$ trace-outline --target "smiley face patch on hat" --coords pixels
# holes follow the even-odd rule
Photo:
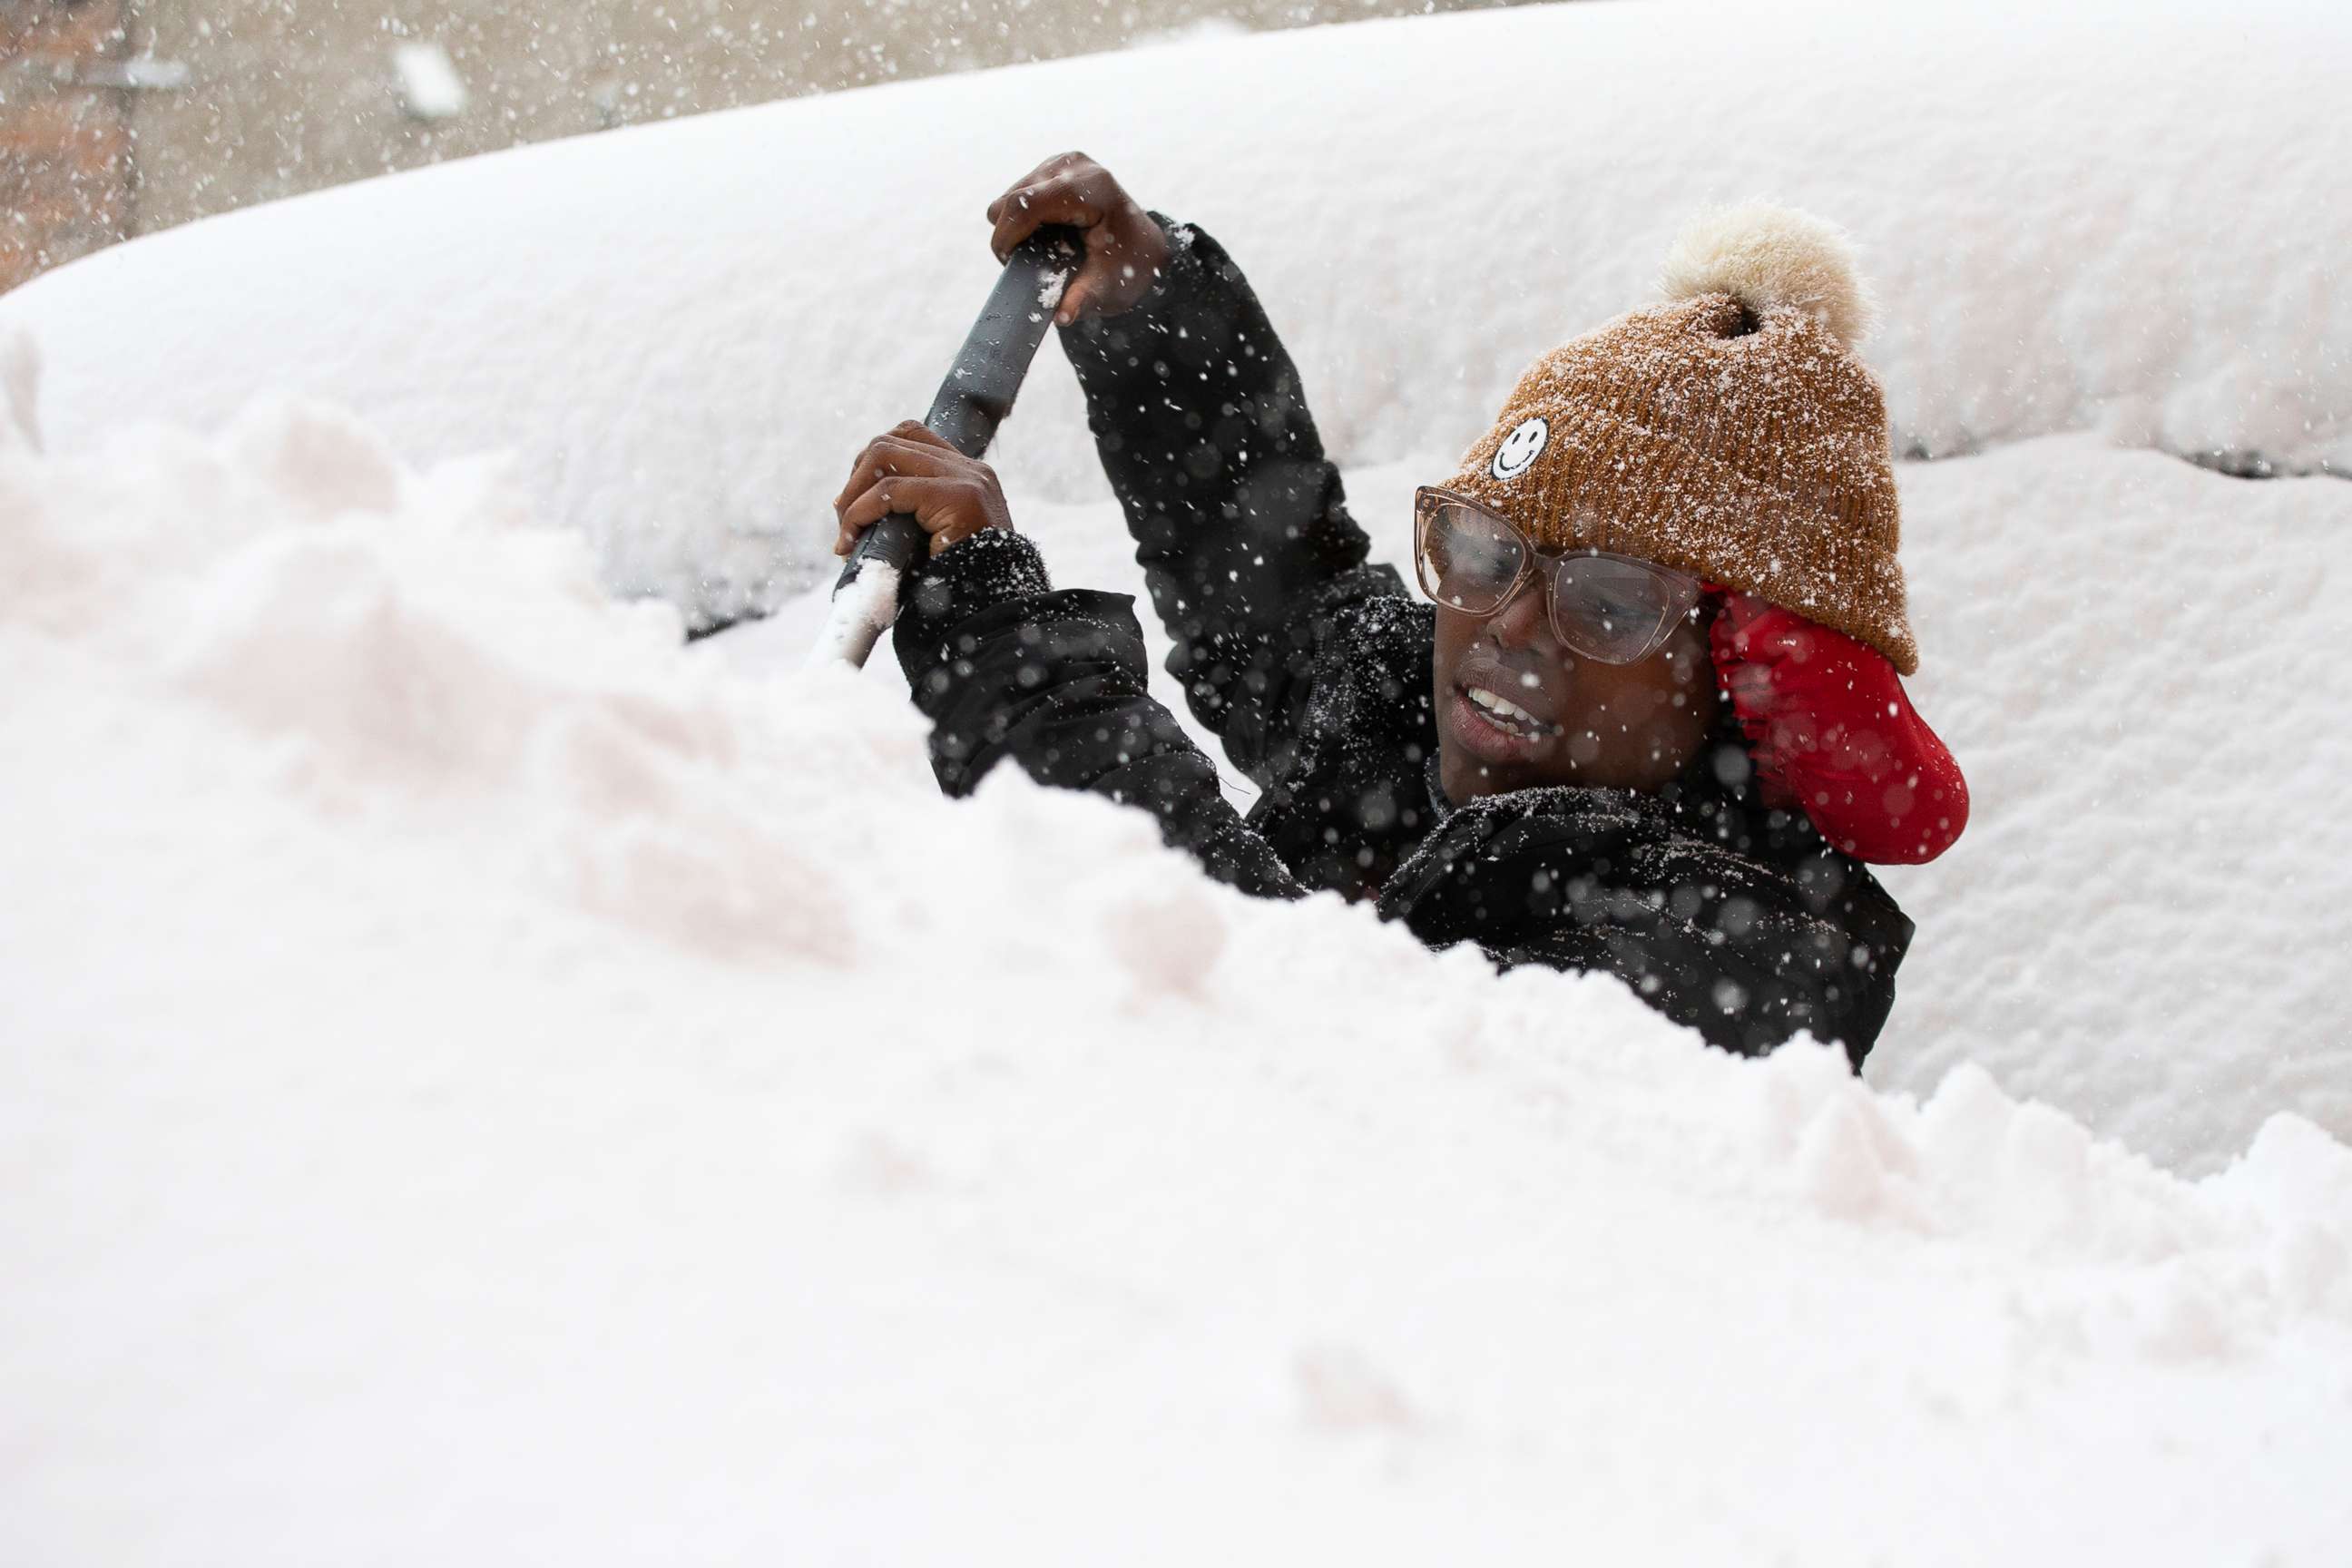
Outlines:
[[[1517,426],[1499,445],[1490,464],[1490,472],[1497,480],[1508,480],[1524,472],[1543,450],[1549,439],[1549,425],[1543,416],[1530,416]]]

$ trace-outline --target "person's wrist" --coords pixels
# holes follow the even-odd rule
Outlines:
[[[1132,252],[1131,265],[1138,267],[1139,276],[1148,278],[1150,285],[1156,285],[1172,257],[1175,246],[1167,227],[1150,211],[1131,205],[1126,225],[1127,233],[1123,237]]]
[[[1099,323],[1114,322],[1133,312],[1155,306],[1166,296],[1186,247],[1177,237],[1175,221],[1158,212],[1138,207],[1133,217],[1120,219],[1121,247],[1129,253],[1126,262],[1146,279],[1146,285],[1131,301],[1118,310],[1098,312],[1062,325],[1063,331],[1085,331]]]

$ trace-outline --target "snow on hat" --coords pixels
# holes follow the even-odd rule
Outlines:
[[[1637,556],[1783,605],[1878,649],[1905,675],[1918,666],[1897,552],[1901,521],[1882,387],[1854,350],[1873,318],[1847,240],[1837,228],[1799,211],[1757,204],[1701,216],[1675,242],[1660,283],[1667,302],[1628,313],[1543,355],[1521,375],[1494,427],[1469,449],[1448,488],[1502,511],[1549,550],[1596,547]]]

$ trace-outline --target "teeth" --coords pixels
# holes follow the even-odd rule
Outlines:
[[[1511,726],[1537,733],[1549,733],[1551,727],[1520,707],[1485,688],[1466,688],[1466,695],[1474,704],[1489,713],[1508,722]]]

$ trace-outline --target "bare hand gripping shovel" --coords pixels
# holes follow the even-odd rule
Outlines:
[[[1014,247],[923,423],[969,458],[982,458],[1012,405],[1049,326],[1062,290],[1084,257],[1083,236],[1066,225],[1043,226]],[[896,512],[864,529],[851,550],[832,594],[829,614],[806,662],[812,668],[839,662],[859,668],[896,617],[902,574],[928,550],[928,536],[913,515]]]

